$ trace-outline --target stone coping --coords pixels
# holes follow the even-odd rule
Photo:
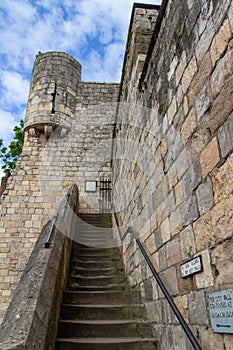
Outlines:
[[[44,246],[51,228],[52,219],[42,229],[17,288],[3,320],[0,330],[0,350],[15,350],[28,349],[40,350],[44,349],[48,350],[53,348],[56,337],[60,305],[61,300],[67,276],[67,268],[69,260],[71,245],[71,240],[64,236],[56,227],[51,238],[51,248],[47,250]],[[63,212],[63,221],[66,222],[70,231],[72,228],[72,224],[76,215],[71,218],[66,216],[71,212],[63,210],[67,201],[74,213],[77,213],[78,208],[78,189],[76,185],[73,185],[60,205],[60,213]]]

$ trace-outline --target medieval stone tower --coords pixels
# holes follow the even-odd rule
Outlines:
[[[70,251],[70,241],[67,237],[74,238],[72,231],[77,214],[111,212],[113,202],[122,231],[133,227],[163,282],[204,350],[210,349],[229,350],[233,348],[233,276],[232,206],[233,90],[233,0],[164,0],[161,6],[134,4],[120,84],[85,82],[81,81],[81,64],[64,52],[37,53],[34,65],[25,120],[25,139],[23,151],[1,197],[0,246],[0,318],[4,319],[1,332],[0,349],[51,349],[38,344],[47,344],[48,333],[55,329],[58,306],[66,278]],[[144,260],[134,239],[128,235],[122,243],[117,236],[116,224],[113,219],[113,233],[122,249],[125,273],[131,287],[140,290],[142,299],[160,349],[191,349],[190,345]],[[60,220],[51,250],[43,249],[43,243],[50,230],[51,223],[57,221],[58,213]],[[34,338],[40,339],[32,344]]]

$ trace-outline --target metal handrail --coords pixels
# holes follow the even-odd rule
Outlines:
[[[58,215],[59,214],[55,215],[52,221],[52,222],[48,236],[46,242],[44,243],[44,247],[48,249],[50,248],[51,240],[55,226],[56,220],[57,222]]]
[[[164,284],[154,267],[149,257],[137,236],[135,231],[133,227],[131,226],[128,227],[124,234],[122,234],[122,232],[120,228],[119,221],[116,213],[114,209],[113,212],[116,223],[121,241],[123,241],[128,234],[131,233],[135,239],[137,244],[147,263],[160,288],[172,309],[177,318],[179,322],[186,334],[190,342],[195,350],[201,350],[201,348],[187,323],[181,314],[170,294]]]
[[[48,236],[46,242],[44,243],[44,247],[48,249],[49,247],[50,249],[51,239],[53,234],[54,228],[55,230],[56,223],[59,217],[59,211],[57,211],[57,212],[52,221],[52,222]],[[65,216],[68,205],[68,201],[70,197],[70,193],[68,193],[66,197],[67,197],[66,202],[64,208],[63,217]]]

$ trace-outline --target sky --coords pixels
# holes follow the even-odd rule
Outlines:
[[[88,81],[119,82],[123,63],[126,42],[133,3],[161,4],[160,0],[66,0],[0,0],[0,7],[0,128],[0,137],[7,146],[13,137],[13,127],[19,123],[20,119],[24,118],[34,60],[38,51],[44,52],[51,51],[63,51],[71,55],[82,64],[82,81]],[[0,169],[0,178],[2,174]]]

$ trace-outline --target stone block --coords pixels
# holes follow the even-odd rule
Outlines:
[[[222,241],[231,237],[232,237],[233,217],[233,200],[232,195],[229,199],[225,199],[225,200],[219,203],[212,209],[211,214],[212,224],[214,236],[216,243],[222,242]]]
[[[225,50],[229,41],[231,37],[231,30],[230,25],[228,19],[226,19],[223,23],[217,35],[215,36],[211,45],[210,52],[212,64],[215,65],[216,61],[219,60],[219,59]]]
[[[220,92],[216,97],[214,101],[211,109],[211,113],[205,117],[205,123],[206,127],[208,124],[208,127],[212,134],[214,134],[218,128],[222,126],[231,113],[232,111],[232,107],[233,85],[233,75],[231,75],[227,80],[222,88]]]
[[[183,143],[185,144],[188,140],[191,135],[192,135],[195,130],[197,126],[197,120],[196,113],[194,108],[192,108],[189,113],[182,126],[181,132],[182,138]]]
[[[184,318],[185,318],[186,322],[188,322],[188,300],[187,295],[181,295],[183,296],[179,296],[175,298],[174,299],[174,300],[179,310]]]
[[[158,252],[159,256],[159,261],[160,271],[162,271],[166,269],[167,267],[166,252],[165,246],[164,246],[160,248]]]
[[[189,105],[192,106],[196,98],[199,94],[207,79],[211,74],[212,69],[212,65],[209,53],[208,51],[203,58],[194,77],[189,89],[188,94]]]
[[[180,232],[183,226],[183,222],[182,220],[180,211],[180,207],[177,207],[177,209],[171,213],[169,220],[170,232],[171,236],[174,236]]]
[[[180,61],[177,67],[175,72],[176,76],[176,84],[178,85],[182,76],[184,71],[187,64],[187,59],[186,52],[187,51],[183,50]]]
[[[162,241],[163,244],[167,242],[170,238],[170,230],[169,219],[167,218],[168,219],[164,220],[160,226],[160,229]]]
[[[214,243],[214,234],[213,230],[212,221],[210,213],[207,213],[204,215],[198,220],[193,224],[193,227],[196,245],[197,252],[212,246]]]
[[[195,101],[195,105],[197,117],[198,121],[202,118],[204,114],[209,108],[211,104],[210,96],[210,92],[207,85],[204,85],[200,92]]]
[[[180,241],[180,240],[178,236],[177,236],[170,241],[166,243],[166,248],[167,266],[169,267],[178,263],[181,261]]]
[[[232,238],[229,240],[227,240],[221,244],[217,245],[211,252],[211,257],[213,266],[214,264],[216,277],[215,283],[220,285],[229,283],[229,281],[232,281],[233,259],[233,242]]]
[[[217,139],[215,136],[210,143],[207,145],[201,153],[200,157],[200,161],[202,173],[203,178],[205,178],[214,168],[218,163],[220,161],[220,157]]]
[[[188,298],[188,305],[190,314],[190,323],[193,324],[197,324],[201,325],[208,326],[209,322],[208,323],[207,306],[205,300],[205,294],[203,290],[199,291],[197,291],[189,293]]]
[[[168,176],[169,190],[170,190],[174,187],[177,182],[178,178],[177,176],[177,172],[175,162],[169,169],[167,175]]]
[[[232,335],[228,334],[225,334],[224,337],[225,350],[229,350],[233,349],[233,339]]]
[[[232,113],[227,120],[219,130],[218,132],[218,136],[219,144],[221,152],[222,157],[225,157],[232,151],[233,147],[233,136],[232,138],[233,132],[233,113]],[[233,56],[232,58],[232,63],[233,61]]]
[[[181,256],[181,257],[183,260],[187,260],[193,256],[196,252],[196,246],[194,237],[194,233],[191,225],[190,225],[180,232],[180,238]]]
[[[160,276],[164,284],[168,290],[171,295],[175,295],[178,294],[178,283],[176,273],[176,268],[174,267],[172,267],[160,273]],[[161,297],[162,296],[162,292],[160,292]]]
[[[186,198],[190,197],[195,189],[199,184],[201,181],[201,171],[200,164],[198,159],[195,159],[192,163],[188,170],[184,176],[182,180],[183,180],[183,189],[184,197]]]
[[[230,49],[220,60],[217,64],[211,78],[211,84],[212,96],[215,97],[220,92],[227,81],[232,74],[233,70],[233,49]]]
[[[184,198],[183,183],[182,179],[181,181],[178,182],[175,187],[175,202],[178,207],[182,202]]]
[[[156,252],[152,254],[150,258],[152,263],[154,267],[157,272],[160,271],[159,260],[159,256],[158,252]]]
[[[195,276],[196,285],[198,289],[209,288],[213,286],[214,284],[214,278],[212,270],[211,262],[209,252],[210,251],[206,250],[201,252],[202,259],[203,263],[203,272],[196,274],[195,274],[194,278]]]
[[[212,182],[210,178],[211,177],[207,177],[199,186],[197,189],[196,194],[198,203],[198,207],[200,214],[201,215],[205,214],[208,211],[213,207],[214,203],[214,198]]]
[[[233,167],[233,155],[231,154],[224,164],[220,167],[215,169],[212,174],[212,180],[213,184],[214,196],[215,203],[217,203],[231,196],[233,189],[232,175]]]
[[[157,228],[154,234],[155,236],[155,240],[156,248],[158,249],[162,246],[162,242],[161,233],[160,227],[158,228]]]
[[[197,203],[196,197],[194,195],[184,200],[186,201],[181,204],[181,216],[183,221],[183,225],[186,226],[195,221],[199,216],[198,208]]]
[[[197,57],[193,56],[183,74],[182,81],[182,85],[183,93],[185,94],[190,85],[191,82],[197,70],[197,67],[196,58]]]
[[[176,162],[176,166],[179,180],[182,177],[187,170],[189,166],[189,158],[188,153],[186,149],[184,149],[180,154],[177,159]]]

